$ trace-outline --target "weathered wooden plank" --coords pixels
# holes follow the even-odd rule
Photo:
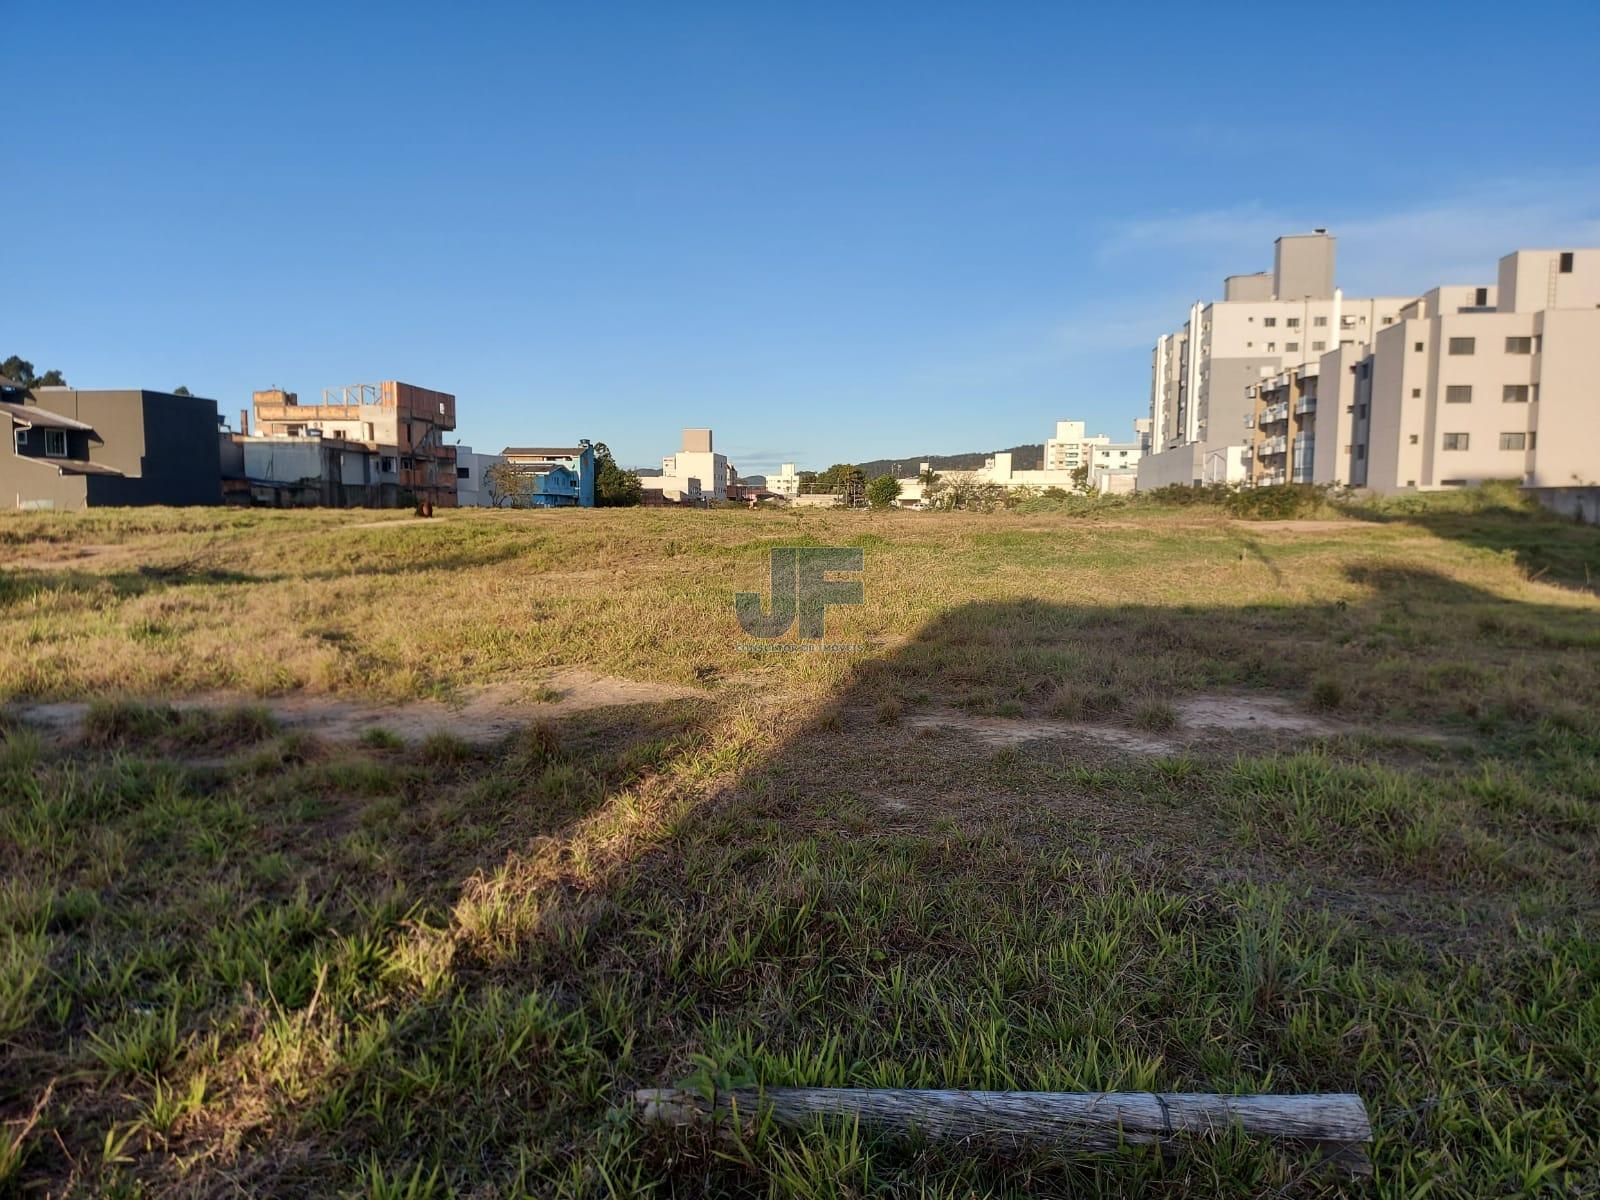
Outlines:
[[[1340,1094],[1234,1096],[1198,1093],[1075,1093],[782,1087],[764,1089],[748,1088],[719,1093],[712,1104],[696,1092],[677,1089],[646,1089],[635,1093],[645,1121],[691,1125],[719,1113],[767,1113],[776,1124],[788,1128],[810,1127],[820,1118],[850,1118],[883,1135],[998,1146],[1021,1145],[1085,1151],[1108,1151],[1129,1143],[1173,1147],[1184,1138],[1237,1130],[1249,1136],[1334,1150],[1336,1166],[1362,1173],[1367,1169],[1364,1146],[1373,1136],[1368,1115],[1359,1095]]]

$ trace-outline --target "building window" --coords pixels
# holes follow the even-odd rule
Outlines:
[[[1522,385],[1505,385],[1503,389],[1503,403],[1529,403],[1530,391],[1529,385]]]
[[[1314,341],[1312,344],[1312,351],[1326,351],[1326,341]]]
[[[1296,342],[1288,342],[1286,345],[1286,352],[1298,352],[1300,348],[1300,343]]]
[[[1313,318],[1313,325],[1316,327],[1326,327],[1328,323],[1328,318],[1325,316],[1317,316]]]
[[[1466,356],[1475,354],[1475,337],[1451,337],[1448,341],[1448,351],[1449,355]]]
[[[1472,389],[1470,385],[1448,385],[1446,391],[1446,402],[1452,404],[1470,403],[1472,399]]]
[[[1475,298],[1474,303],[1476,307],[1485,307],[1488,303],[1488,289],[1485,287],[1480,287],[1475,290]]]
[[[1409,444],[1415,445],[1419,443],[1419,435],[1415,434],[1411,434],[1409,437]]]
[[[67,457],[67,439],[66,432],[62,430],[46,429],[44,433],[44,451],[46,456],[61,458]]]
[[[1499,441],[1500,449],[1504,451],[1520,451],[1526,449],[1526,435],[1521,432],[1505,432],[1500,435]]]
[[[1367,446],[1364,444],[1360,444],[1355,447],[1355,452],[1354,456],[1356,460],[1360,461],[1365,459]]]
[[[1422,395],[1422,388],[1413,388],[1411,394],[1413,399],[1420,399]]]
[[[1446,451],[1465,451],[1469,449],[1470,441],[1469,434],[1464,432],[1448,433],[1443,433],[1443,440],[1442,449]]]
[[[1275,327],[1277,323],[1277,317],[1265,317],[1262,324],[1266,327]]]
[[[1505,353],[1514,354],[1526,355],[1532,353],[1532,337],[1506,337],[1505,342]]]
[[[1561,252],[1559,259],[1559,273],[1572,273],[1574,269],[1574,252]]]
[[[1527,449],[1531,451],[1536,449],[1537,437],[1536,431],[1530,431],[1527,435]]]
[[[1467,486],[1467,480],[1463,478],[1458,479],[1443,479],[1440,484],[1445,487],[1463,487]]]
[[[1300,324],[1300,319],[1295,317],[1286,318],[1286,326],[1290,328],[1299,328]]]
[[[24,429],[16,429],[14,432],[14,441],[15,449],[19,454],[28,443],[28,431]]]
[[[1414,352],[1422,352],[1424,349],[1424,343],[1419,341],[1414,344]]]
[[[391,473],[395,470],[394,458],[390,456],[380,456],[380,471],[386,473]]]
[[[1266,349],[1268,353],[1272,353],[1276,351],[1276,342],[1268,342],[1266,345]]]
[[[457,480],[470,480],[470,468],[457,466]]]
[[[1357,406],[1356,416],[1358,420],[1365,420],[1368,415],[1368,406],[1364,403]]]

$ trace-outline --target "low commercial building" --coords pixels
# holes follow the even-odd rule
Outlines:
[[[0,379],[0,419],[8,428],[11,453],[0,459],[0,501],[13,508],[76,510],[90,507],[132,505],[215,505],[222,500],[217,408],[215,400],[142,389],[98,390],[57,387],[26,388],[10,380]]]
[[[496,466],[506,463],[505,455],[477,453],[470,446],[456,445],[457,504],[461,507],[497,507],[504,502],[489,473]]]

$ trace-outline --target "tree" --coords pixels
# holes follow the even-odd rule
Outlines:
[[[1090,468],[1088,464],[1083,464],[1073,469],[1071,476],[1074,489],[1081,494],[1087,495],[1091,489],[1089,478]]]
[[[642,503],[642,484],[638,474],[619,467],[605,442],[593,444],[595,459],[595,502],[597,506],[608,507],[636,506]]]
[[[483,485],[492,507],[517,506],[517,499],[526,499],[531,489],[531,481],[528,475],[509,463],[495,463],[484,472]]]
[[[67,386],[64,376],[59,370],[53,369],[45,371],[42,375],[36,375],[34,365],[29,361],[13,355],[0,364],[0,375],[11,380],[25,388]]]
[[[1006,489],[998,484],[980,480],[972,471],[941,476],[927,497],[935,508],[947,510],[962,510],[988,512],[1005,505]]]
[[[175,388],[171,394],[177,396],[183,396],[187,397],[192,395],[189,389],[182,384]]]
[[[832,466],[817,475],[808,490],[816,494],[830,493],[840,496],[843,504],[851,508],[862,504],[866,483],[864,472],[853,464],[840,463]]]
[[[902,491],[899,481],[891,476],[884,475],[873,478],[866,488],[867,503],[874,509],[884,509],[893,507]]]

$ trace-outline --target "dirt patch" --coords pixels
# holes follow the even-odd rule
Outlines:
[[[1262,533],[1278,532],[1295,533],[1318,533],[1337,532],[1370,527],[1367,523],[1349,519],[1336,519],[1300,519],[1252,521],[1238,520],[1232,522],[1236,527]]]
[[[65,544],[53,547],[48,544],[37,548],[39,552],[9,560],[0,565],[3,569],[22,570],[55,571],[85,565],[117,554],[128,549],[120,544]]]
[[[1040,719],[1004,718],[972,715],[953,710],[942,710],[908,717],[905,724],[921,730],[960,732],[992,747],[1007,747],[1040,740],[1081,737],[1130,753],[1157,755],[1175,752],[1181,743],[1159,736],[1110,725]]]
[[[441,731],[475,744],[490,743],[534,722],[579,711],[632,704],[658,703],[705,696],[699,689],[602,676],[579,668],[567,668],[532,683],[498,684],[471,690],[453,704],[431,699],[388,704],[306,693],[260,698],[234,693],[212,693],[174,699],[153,698],[147,702],[179,709],[219,710],[241,706],[264,708],[281,727],[334,741],[356,740],[369,729],[382,728],[411,743]],[[76,701],[15,706],[12,713],[57,742],[76,739],[90,708],[88,703]]]
[[[1108,724],[1035,718],[1005,718],[973,715],[947,709],[907,717],[907,725],[924,730],[961,732],[991,747],[1013,746],[1032,741],[1063,738],[1083,739],[1132,754],[1161,755],[1176,753],[1205,738],[1208,731],[1231,733],[1265,732],[1306,738],[1335,736],[1357,731],[1351,725],[1297,709],[1291,701],[1275,697],[1228,694],[1199,694],[1174,701],[1178,724],[1169,732],[1157,733]]]

